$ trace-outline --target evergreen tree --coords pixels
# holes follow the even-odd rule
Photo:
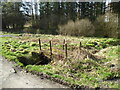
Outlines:
[[[113,2],[109,4],[110,6],[111,13],[112,12],[118,14],[118,38],[120,38],[120,1],[118,2]]]
[[[22,3],[18,2],[20,3],[5,2],[3,3],[2,4],[2,9],[3,7],[2,12],[2,20],[3,26],[2,24],[3,30],[7,29],[11,29],[15,30],[18,29],[22,29],[25,23],[24,13],[23,15],[22,11],[20,11],[20,7],[22,6]]]

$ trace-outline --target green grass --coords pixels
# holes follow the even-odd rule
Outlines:
[[[120,52],[120,41],[119,39],[107,38],[84,37],[75,37],[56,35],[42,35],[38,34],[36,35],[31,35],[34,37],[24,36],[20,36],[20,38],[4,37],[0,37],[0,40],[2,45],[2,49],[0,53],[9,60],[15,61],[17,64],[18,65],[23,67],[29,70],[29,71],[33,71],[42,72],[51,76],[51,77],[58,78],[67,82],[71,84],[74,84],[88,86],[93,88],[98,87],[118,88],[118,84],[117,82],[107,81],[103,81],[108,79],[110,78],[119,77],[120,77],[120,72],[117,70],[113,70],[110,67],[111,64],[115,64],[118,68],[119,64],[118,56]],[[48,58],[49,56],[49,40],[52,40],[53,55],[53,59],[52,62],[46,65],[30,65],[24,66],[18,59],[19,56],[29,57],[28,61],[29,60],[34,60],[37,58],[31,56],[31,52],[39,52],[39,49],[38,38],[40,38],[42,42],[42,49],[44,53]],[[84,59],[74,58],[75,56],[76,58],[75,54],[77,49],[75,48],[79,48],[79,43],[82,42],[82,48],[85,48],[90,51],[93,50],[97,50],[97,53],[94,54],[102,57],[99,61],[98,59],[97,61],[90,58],[86,58],[83,60]],[[64,56],[64,52],[62,49],[62,43],[65,38],[68,44],[68,60],[66,60],[62,58],[58,58],[54,55],[63,56]],[[14,34],[12,35],[19,36],[19,34]],[[73,50],[71,49],[72,47],[73,49]]]

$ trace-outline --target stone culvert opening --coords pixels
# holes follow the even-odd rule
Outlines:
[[[51,59],[49,58],[45,55],[44,54],[43,52],[38,53],[34,52],[33,53],[32,51],[30,56],[19,56],[17,57],[19,61],[20,62],[24,64],[25,66],[28,65],[45,65],[51,62]]]

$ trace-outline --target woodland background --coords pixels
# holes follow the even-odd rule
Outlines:
[[[1,2],[2,14],[2,27],[3,31],[18,33],[22,33],[23,32],[28,33],[32,33],[51,34],[58,34],[76,36],[90,36],[103,37],[107,37],[120,38],[120,2],[112,2],[108,4],[105,3],[107,2],[77,2],[77,0],[74,2],[38,2],[40,3],[32,2]]]

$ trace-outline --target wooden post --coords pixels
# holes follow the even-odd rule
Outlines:
[[[65,40],[64,38],[63,45],[63,51],[64,49],[65,44]]]
[[[42,50],[41,47],[41,40],[39,38],[39,44],[40,52]]]
[[[50,45],[50,57],[52,60],[52,46],[51,41],[49,41]]]
[[[80,41],[79,50],[81,50],[82,43]]]
[[[67,44],[65,44],[65,51],[66,61],[67,59]]]

